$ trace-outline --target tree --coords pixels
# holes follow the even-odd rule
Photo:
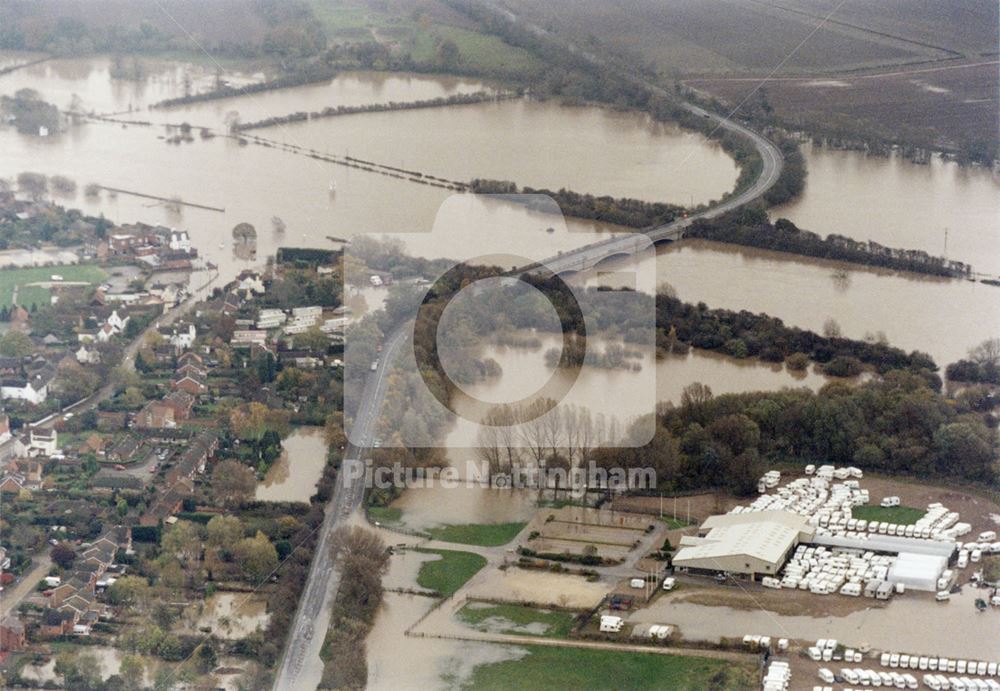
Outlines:
[[[100,665],[95,655],[88,653],[75,654],[68,652],[62,652],[56,658],[54,671],[63,678],[63,687],[80,691],[96,691],[103,687],[100,671]]]
[[[76,557],[76,553],[71,546],[64,542],[56,545],[51,549],[50,556],[52,561],[65,570],[70,570]]]
[[[173,556],[183,564],[197,560],[200,554],[201,546],[201,532],[198,525],[191,521],[179,521],[164,534],[161,541],[161,554]]]
[[[823,325],[823,335],[828,338],[840,338],[842,335],[842,331],[838,322],[832,318],[828,318]]]
[[[227,515],[216,515],[206,524],[206,544],[217,549],[231,549],[245,534],[244,526],[238,517]]]
[[[119,673],[123,680],[127,689],[138,689],[144,686],[143,682],[145,670],[145,664],[143,658],[137,655],[125,655],[122,659],[120,666]]]
[[[304,332],[294,336],[294,347],[314,352],[326,352],[330,342],[327,336],[322,332],[318,326],[314,326]]]
[[[255,492],[257,482],[255,472],[247,466],[235,460],[227,459],[217,464],[212,476],[211,485],[214,496],[221,503],[226,506],[233,506],[252,497]]]
[[[984,341],[974,348],[970,349],[969,354],[969,359],[980,365],[989,365],[995,367],[1000,365],[1000,338],[992,338]]]
[[[28,335],[20,331],[11,330],[0,339],[0,356],[20,358],[33,354],[35,348],[34,343]]]
[[[278,557],[274,546],[263,532],[258,531],[254,537],[241,540],[233,547],[233,559],[239,565],[246,580],[251,583],[260,583],[272,573],[278,566]]]
[[[116,580],[108,589],[108,598],[111,604],[128,607],[142,606],[148,600],[149,584],[145,577],[126,575]]]
[[[457,65],[461,58],[460,50],[455,42],[450,39],[445,39],[440,42],[437,48],[437,58],[438,62],[442,67],[451,68]]]

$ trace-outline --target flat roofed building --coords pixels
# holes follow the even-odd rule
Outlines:
[[[786,511],[761,511],[747,513],[712,516],[701,526],[698,537],[686,536],[680,540],[680,548],[673,558],[674,566],[688,571],[709,573],[720,572],[744,575],[754,579],[759,576],[776,574],[799,543],[810,541],[815,531],[806,517]]]

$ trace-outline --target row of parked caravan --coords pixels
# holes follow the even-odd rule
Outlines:
[[[953,659],[943,657],[912,655],[890,652],[885,652],[880,655],[879,661],[883,667],[898,668],[906,668],[923,671],[935,671],[993,677],[1000,676],[1000,663],[973,660]]]
[[[850,596],[866,596],[887,599],[896,587],[886,581],[896,557],[867,551],[859,554],[855,551],[831,549],[821,546],[799,545],[783,569],[781,580],[775,584],[762,581],[765,586],[804,590],[823,595],[837,592]]]
[[[866,687],[888,687],[900,689],[918,689],[920,685],[917,677],[909,673],[904,673],[869,670],[857,668],[842,668],[838,676],[828,669],[822,668],[817,672],[820,679],[826,683],[845,682],[852,684],[860,684]],[[992,679],[977,679],[966,677],[949,677],[942,674],[922,674],[922,680],[925,686],[935,691],[949,690],[964,691],[1000,691],[1000,683]]]
[[[763,679],[763,687],[764,691],[784,691],[788,689],[791,677],[791,672],[788,663],[783,661],[774,660],[769,663],[767,670]]]
[[[768,636],[754,635],[748,634],[743,637],[743,644],[746,648],[757,651],[770,650],[772,643],[772,638]],[[787,638],[778,638],[775,642],[775,649],[780,652],[787,651],[789,646],[789,642]]]

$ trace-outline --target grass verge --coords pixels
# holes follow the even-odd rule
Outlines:
[[[421,549],[416,551],[440,555],[442,559],[423,563],[418,573],[417,582],[420,587],[438,592],[445,596],[450,595],[456,591],[487,564],[486,559],[480,555],[461,551]]]

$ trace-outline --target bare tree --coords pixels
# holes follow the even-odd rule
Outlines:
[[[991,338],[984,341],[977,346],[969,350],[968,354],[970,359],[981,365],[991,365],[995,366],[1000,364],[1000,338]]]
[[[829,338],[840,338],[842,335],[842,331],[838,322],[832,318],[828,318],[823,325],[823,335]]]

